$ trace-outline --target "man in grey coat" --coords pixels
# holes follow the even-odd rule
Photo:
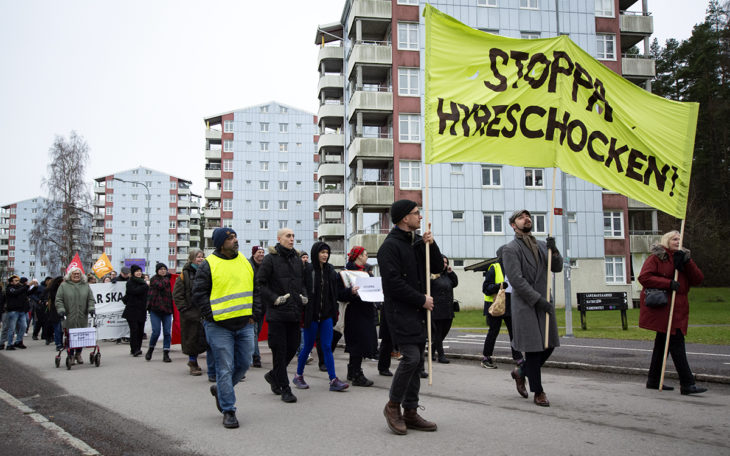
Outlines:
[[[533,227],[530,213],[525,208],[514,212],[508,221],[515,232],[515,239],[503,248],[503,263],[513,289],[511,303],[513,330],[514,337],[512,343],[514,349],[525,353],[525,364],[514,369],[511,375],[516,382],[518,393],[527,399],[528,394],[525,388],[525,376],[529,379],[530,390],[534,393],[534,404],[547,407],[549,403],[541,385],[541,367],[559,344],[559,338],[553,303],[549,302],[546,295],[548,275],[547,270],[548,248],[552,254],[551,272],[562,272],[563,258],[556,248],[554,238],[548,236],[545,242],[536,240],[531,233]],[[545,333],[545,318],[550,314],[548,348],[544,347]]]

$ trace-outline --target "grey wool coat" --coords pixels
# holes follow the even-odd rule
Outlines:
[[[88,326],[88,314],[96,309],[94,307],[95,301],[92,292],[88,284],[84,280],[75,283],[68,279],[61,283],[58,289],[56,296],[55,304],[57,311],[66,313],[66,319],[63,323],[63,327],[67,329],[80,328],[84,328]]]
[[[535,257],[532,251],[522,240],[515,238],[503,248],[503,262],[506,274],[513,289],[511,300],[511,306],[513,333],[512,345],[514,349],[523,352],[540,352],[545,350],[544,343],[545,321],[546,313],[535,310],[535,305],[541,296],[549,300],[546,296],[547,286],[547,259],[548,251],[545,241],[537,241],[538,245],[539,260],[536,265]],[[559,347],[559,339],[554,306],[550,309],[549,336],[548,343],[549,347]],[[557,250],[553,253],[551,267],[552,272],[561,272],[563,267],[563,258]]]

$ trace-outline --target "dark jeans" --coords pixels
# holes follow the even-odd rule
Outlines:
[[[438,354],[439,357],[444,356],[443,341],[448,334],[452,324],[453,319],[439,319],[434,321],[434,325],[433,344],[434,349]]]
[[[511,316],[504,316],[495,317],[488,314],[486,318],[486,323],[488,327],[488,332],[484,342],[483,355],[485,357],[491,357],[494,349],[495,343],[499,334],[503,320],[508,331],[510,342],[513,338]],[[513,360],[521,360],[523,357],[521,353],[510,346]]]
[[[381,373],[390,369],[391,361],[391,354],[394,348],[385,316],[383,311],[381,311],[380,328],[381,343],[379,348],[378,369]]]
[[[128,325],[130,330],[129,344],[130,342],[130,352],[133,354],[141,350],[142,341],[142,337],[144,330],[145,321],[128,321]]]
[[[684,337],[683,333],[678,329],[675,334],[670,335],[669,342],[668,352],[671,356],[676,370],[679,376],[681,387],[687,387],[695,384],[695,380],[687,360]],[[647,383],[653,385],[658,385],[660,380],[664,348],[666,341],[666,333],[657,332],[656,334]]]
[[[297,351],[300,341],[300,327],[298,321],[292,322],[274,322],[268,321],[268,345],[272,352],[273,368],[271,372],[278,387],[288,387],[289,383],[287,372],[287,367]]]
[[[553,352],[554,348],[552,347],[540,352],[526,352],[525,355],[526,360],[522,366],[523,372],[529,381],[530,391],[536,394],[543,392],[541,381],[541,368]]]
[[[423,369],[424,363],[424,355],[425,343],[419,344],[403,344],[399,346],[400,352],[403,356],[393,378],[389,394],[391,402],[401,403],[404,409],[414,409],[418,407],[420,384],[420,373]]]

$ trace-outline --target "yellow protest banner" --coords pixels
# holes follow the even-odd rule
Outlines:
[[[425,86],[425,163],[476,162],[536,167],[557,167],[570,174],[643,202],[679,218],[685,217],[699,104],[672,101],[653,95],[624,79],[596,60],[565,36],[531,40],[507,38],[473,29],[427,4],[424,11],[426,25]]]
[[[104,252],[92,267],[92,270],[97,277],[100,278],[112,271],[113,269],[108,258]]]

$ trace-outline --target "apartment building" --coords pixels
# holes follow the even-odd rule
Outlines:
[[[179,272],[187,261],[189,248],[201,246],[200,196],[190,191],[191,181],[143,167],[139,167],[96,178],[94,188],[92,237],[95,261],[104,252],[117,272],[126,264],[144,261],[146,272],[154,274],[154,266],[158,261],[166,264],[171,272]]]
[[[317,203],[320,219],[319,234],[322,241],[364,246],[373,257],[390,229],[389,208],[394,200],[408,198],[423,204],[424,168],[423,160],[424,26],[422,12],[425,2],[414,0],[346,0],[339,21],[322,25],[317,30],[319,83],[317,89],[319,108],[318,175],[321,191]],[[555,170],[514,167],[494,164],[456,163],[430,166],[430,215],[432,228],[443,253],[451,257],[457,269],[495,255],[497,248],[512,239],[513,233],[506,220],[514,209],[527,208],[534,214],[537,237],[545,237],[550,230],[551,184]],[[625,54],[641,41],[647,51],[653,23],[644,0],[638,12],[635,0],[599,0],[555,1],[539,0],[437,0],[428,3],[472,27],[495,34],[517,38],[532,39],[568,34],[573,41],[614,71],[645,87],[654,73],[654,61],[638,53]],[[563,251],[572,284],[571,294],[582,291],[631,291],[632,254],[640,258],[656,231],[656,211],[577,178],[559,175],[556,181],[556,207],[563,209],[563,216],[555,218],[552,231]],[[474,306],[480,303],[481,274],[459,271],[461,286],[456,290],[457,298]],[[561,277],[556,286],[557,302],[565,302]],[[641,240],[631,239],[629,228],[646,234]],[[565,185],[567,198],[560,198]]]
[[[276,233],[280,228],[289,227],[295,232],[295,249],[308,251],[317,238],[318,218],[313,197],[318,193],[315,164],[316,122],[314,114],[274,101],[206,117],[205,149],[204,234],[206,255],[213,251],[211,236],[216,227],[232,227],[236,230],[241,251],[249,255],[253,245],[265,246],[276,244]]]
[[[48,266],[41,258],[40,252],[30,240],[30,235],[36,219],[42,211],[42,206],[46,200],[41,196],[6,205],[0,208],[0,279],[4,281],[11,275],[17,275],[23,277],[36,278],[40,281],[47,276],[51,275]]]

